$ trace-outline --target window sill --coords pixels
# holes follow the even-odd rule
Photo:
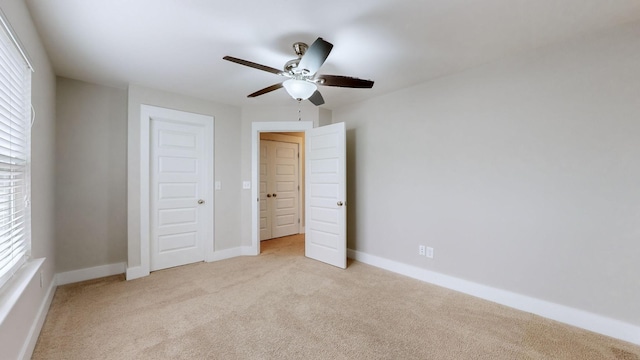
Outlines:
[[[7,282],[0,290],[0,324],[4,323],[5,320],[20,298],[29,284],[37,275],[45,260],[45,258],[28,260],[15,274],[12,279]]]

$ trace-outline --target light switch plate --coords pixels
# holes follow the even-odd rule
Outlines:
[[[433,258],[434,256],[434,249],[431,247],[426,247],[426,257],[429,258]]]
[[[243,185],[242,183],[243,189],[250,189],[251,187],[251,182],[249,181],[243,181]]]
[[[221,190],[221,182],[219,181],[215,181],[215,190]]]

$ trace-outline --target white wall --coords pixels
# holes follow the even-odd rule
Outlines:
[[[528,53],[333,111],[333,122],[346,122],[348,142],[348,246],[357,251],[582,310],[640,326],[640,260],[640,160],[640,24],[635,24]],[[435,259],[418,256],[419,243],[435,248]]]
[[[126,262],[127,239],[126,178],[127,112],[127,89],[118,89],[59,77],[57,81],[56,124],[56,155],[58,160],[56,170],[56,210],[57,272],[75,270]]]
[[[39,285],[39,276],[35,277],[28,286],[16,305],[0,325],[0,341],[1,357],[15,360],[22,352],[30,355],[41,326],[39,312],[48,302],[53,289],[53,279],[55,268],[54,218],[55,158],[55,76],[27,9],[23,1],[0,0],[0,7],[7,17],[30,56],[36,72],[32,76],[32,102],[37,114],[35,123],[32,129],[32,258],[46,258],[41,269],[43,284]]]
[[[241,121],[239,108],[231,106],[219,104],[209,101],[147,88],[131,84],[128,91],[128,154],[128,267],[134,267],[140,265],[139,182],[139,151],[138,140],[140,136],[140,105],[144,104],[213,116],[214,120],[215,145],[214,154],[215,170],[215,181],[221,181],[221,189],[215,192],[215,251],[240,247],[240,213],[241,205],[238,200],[241,193],[240,166],[241,153],[240,140]]]

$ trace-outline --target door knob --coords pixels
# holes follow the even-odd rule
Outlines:
[[[271,197],[271,194],[267,194],[266,197],[269,198]]]
[[[200,204],[200,205],[205,203],[205,201],[201,199],[200,200],[199,199],[197,203]]]
[[[273,196],[274,197],[276,197],[278,195],[274,193]]]
[[[337,203],[338,206],[343,206],[343,202],[339,201]]]

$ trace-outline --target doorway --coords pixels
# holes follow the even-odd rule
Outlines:
[[[252,127],[252,185],[252,197],[256,200],[252,204],[252,245],[248,253],[252,255],[260,255],[259,226],[259,207],[260,203],[259,188],[260,132],[286,132],[305,131],[305,183],[308,184],[306,191],[305,218],[309,218],[305,223],[305,256],[341,268],[346,268],[346,134],[345,123],[332,124],[314,129],[311,122],[281,122],[267,123],[253,122]]]
[[[260,162],[260,135],[263,133],[291,133],[302,132],[313,128],[313,123],[309,121],[299,121],[295,122],[256,122],[252,123],[252,179],[251,183],[255,184],[252,188],[252,199],[255,199],[252,206],[252,241],[250,253],[256,256],[260,254],[260,202],[260,176],[259,178],[260,170],[259,166]],[[301,225],[304,221],[303,213],[301,216]]]

